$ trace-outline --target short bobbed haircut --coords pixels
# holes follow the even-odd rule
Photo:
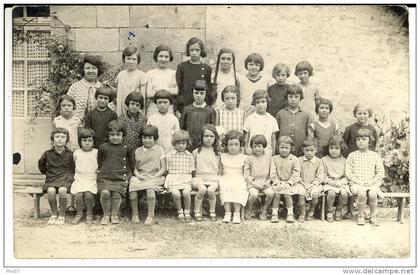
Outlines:
[[[291,95],[300,95],[300,99],[302,100],[304,98],[302,88],[299,86],[295,84],[287,85],[286,96]]]
[[[252,149],[253,145],[263,145],[264,148],[268,147],[267,146],[267,141],[264,135],[258,134],[259,135],[255,135],[251,138],[250,142],[250,146]]]
[[[170,104],[174,103],[173,102],[173,98],[170,92],[162,89],[157,91],[154,97],[154,103],[157,104],[157,100],[160,99],[165,99],[169,100]]]
[[[204,80],[196,80],[196,81],[193,87],[193,90],[202,91],[206,91],[208,90],[208,86],[206,81]]]
[[[183,141],[187,142],[187,146],[191,144],[191,140],[190,136],[188,132],[184,130],[178,130],[173,134],[171,142],[174,147],[178,142],[182,142]]]
[[[224,138],[223,140],[223,144],[227,149],[228,142],[229,140],[238,139],[241,147],[245,146],[244,145],[244,136],[242,132],[235,130],[231,130],[226,133]]]
[[[302,148],[310,147],[311,146],[315,146],[313,147],[317,148],[317,143],[318,143],[316,139],[315,138],[311,138],[307,137],[303,140],[302,144]]]
[[[311,64],[307,61],[302,61],[298,63],[297,64],[295,68],[295,76],[298,76],[298,73],[307,70],[309,74],[309,76],[312,76],[313,74],[313,68]]]
[[[239,107],[240,103],[240,91],[238,87],[234,85],[228,85],[222,90],[221,97],[222,101],[225,102],[225,95],[228,93],[235,93],[237,96],[237,107]]]
[[[362,137],[369,137],[370,141],[374,140],[373,139],[372,131],[370,129],[366,128],[362,128],[358,130],[356,134],[355,138]]]
[[[81,65],[81,75],[84,76],[85,74],[84,70],[84,66],[87,62],[88,63],[94,66],[98,69],[98,76],[102,75],[103,71],[104,73],[103,63],[101,59],[101,57],[94,55],[86,55],[85,57],[84,55],[83,61]]]
[[[144,106],[144,99],[140,92],[138,92],[134,91],[127,95],[127,96],[124,102],[127,107],[129,106],[130,101],[134,101],[135,102],[140,103],[141,107],[142,110]]]
[[[122,62],[125,63],[125,57],[130,56],[134,54],[136,54],[137,58],[137,63],[138,65],[141,61],[141,55],[139,50],[134,46],[128,46],[123,50],[122,57]]]
[[[260,64],[260,70],[261,72],[264,68],[264,62],[263,58],[260,54],[256,53],[252,53],[248,55],[244,62],[244,65],[247,70],[248,68],[248,63],[253,62],[259,64]]]
[[[320,99],[317,103],[316,101],[315,111],[318,115],[319,112],[319,108],[321,104],[326,105],[328,105],[330,110],[330,114],[332,112],[333,108],[333,106],[332,101],[326,98],[320,98]]]
[[[327,150],[328,156],[329,154],[329,149],[327,149],[331,146],[338,146],[340,149],[341,153],[345,151],[346,151],[347,147],[345,143],[343,138],[341,136],[337,135],[332,135],[328,142],[328,148],[326,148]]]
[[[279,63],[277,64],[273,67],[272,74],[272,78],[276,78],[274,77],[282,71],[285,71],[287,75],[288,78],[290,76],[290,72],[291,72],[289,67],[285,64],[283,63]]]
[[[71,96],[67,94],[63,94],[65,95],[60,96],[58,102],[58,109],[61,109],[61,103],[65,100],[70,101],[72,103],[73,107],[74,110],[76,108],[76,104],[74,98]]]
[[[109,102],[113,101],[114,95],[112,89],[109,87],[103,86],[98,88],[97,87],[95,94],[95,99],[97,99],[99,95],[107,96],[109,98]]]
[[[359,109],[367,110],[369,114],[369,117],[371,117],[373,112],[372,113],[372,108],[369,107],[364,104],[359,104],[361,103],[357,104],[356,104],[353,110],[353,114],[355,118],[356,116],[356,114]]]
[[[81,140],[85,138],[92,138],[94,142],[95,140],[95,133],[92,129],[88,128],[84,128],[79,132],[78,139],[78,143],[80,147],[82,147]]]
[[[252,99],[252,105],[255,105],[255,102],[259,99],[265,98],[267,100],[267,104],[269,101],[269,97],[267,91],[259,89],[260,90],[256,90],[253,94]]]
[[[67,129],[60,127],[58,127],[53,130],[52,131],[50,137],[51,141],[54,142],[54,135],[57,134],[65,134],[66,136],[66,143],[68,143],[70,139],[69,131]]]
[[[289,136],[280,136],[278,140],[278,145],[280,146],[282,144],[288,144],[292,146],[294,145],[294,143],[293,139]]]
[[[172,62],[174,58],[173,55],[172,51],[169,46],[165,45],[160,45],[156,47],[153,54],[153,59],[156,63],[157,61],[157,56],[158,56],[160,52],[164,51],[168,51],[169,55],[169,61]]]
[[[186,45],[186,56],[190,57],[189,49],[190,51],[190,46],[194,44],[198,43],[200,47],[200,56],[204,58],[205,57],[207,57],[207,53],[205,47],[204,42],[200,39],[196,37],[191,37],[193,38],[189,39]]]
[[[124,122],[122,122],[118,120],[114,120],[110,122],[109,122],[107,127],[108,133],[115,132],[122,132],[124,137],[126,134],[126,129],[123,123]]]
[[[142,137],[148,137],[152,136],[156,142],[157,139],[158,140],[159,137],[158,128],[152,125],[146,125],[143,130],[142,133]]]

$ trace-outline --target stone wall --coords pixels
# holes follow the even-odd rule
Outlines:
[[[142,59],[138,69],[145,71],[153,68],[153,50],[160,44],[168,44],[174,52],[174,61],[170,64],[171,68],[176,69],[177,64],[182,61],[186,41],[193,36],[201,37],[205,41],[205,20],[206,6],[164,6],[51,6],[51,13],[56,17],[52,20],[53,32],[63,34],[65,25],[70,27],[69,36],[73,43],[76,50],[82,52],[99,54],[112,64],[116,65],[121,63],[123,49],[131,43],[140,49]],[[133,39],[129,39],[129,33],[136,35]]]

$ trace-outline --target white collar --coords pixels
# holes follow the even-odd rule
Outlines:
[[[194,102],[193,101],[193,106],[196,107],[201,108],[205,108],[206,106],[206,102],[204,102],[200,105],[198,105]]]

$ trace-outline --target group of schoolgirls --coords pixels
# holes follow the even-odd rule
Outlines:
[[[357,104],[353,112],[356,122],[346,128],[343,135],[330,115],[334,107],[331,101],[321,97],[318,88],[309,81],[314,69],[308,61],[302,61],[296,65],[295,74],[301,82],[295,84],[286,83],[291,71],[287,65],[280,63],[274,66],[271,79],[263,76],[264,61],[260,54],[252,53],[245,60],[246,75],[241,76],[236,73],[234,52],[230,49],[221,49],[217,59],[215,74],[201,59],[206,56],[204,44],[199,38],[192,38],[187,43],[186,54],[190,59],[179,64],[175,72],[167,67],[173,56],[169,47],[161,45],[157,47],[153,56],[158,66],[146,74],[137,74],[137,66],[129,66],[117,76],[117,89],[108,84],[95,90],[96,108],[86,113],[82,123],[67,123],[74,120],[75,100],[68,94],[59,98],[60,115],[54,119],[54,129],[51,134],[52,148],[43,153],[39,161],[39,170],[47,176],[43,189],[47,194],[51,212],[48,224],[64,225],[69,192],[74,198],[77,213],[72,223],[77,225],[86,216],[86,223],[94,223],[93,211],[96,196],[103,210],[101,224],[120,223],[119,211],[123,199],[128,195],[132,211],[131,222],[140,223],[138,206],[140,193],[146,194],[148,212],[145,221],[146,226],[154,224],[156,193],[166,190],[170,192],[180,221],[202,221],[202,201],[207,196],[209,203],[209,220],[216,221],[216,191],[220,191],[220,199],[225,211],[223,223],[241,223],[240,209],[245,206],[245,219],[251,219],[254,213],[253,206],[260,192],[266,195],[258,218],[276,223],[282,196],[287,210],[286,223],[311,221],[320,195],[325,192],[327,199],[327,222],[350,217],[354,214],[352,195],[357,198],[358,212],[357,223],[362,226],[367,219],[372,225],[378,225],[376,217],[377,198],[382,195],[380,188],[385,171],[380,156],[374,151],[377,139],[376,129],[367,122],[372,115],[371,109],[363,104]],[[133,59],[138,66],[141,54],[131,45],[123,51],[123,61]],[[191,190],[196,190],[193,213],[191,217]],[[116,94],[116,113],[109,107]],[[343,216],[342,210],[346,203],[348,212]],[[365,207],[368,202],[370,213],[365,215]],[[296,218],[293,209],[295,204],[298,209]],[[129,77],[141,76],[135,82]],[[309,201],[309,211],[304,205]],[[56,198],[58,192],[59,208]]]

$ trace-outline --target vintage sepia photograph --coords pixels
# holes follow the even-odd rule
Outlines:
[[[414,258],[415,190],[413,186],[414,132],[410,108],[415,109],[415,101],[409,101],[416,89],[410,83],[410,59],[415,53],[409,42],[415,34],[410,32],[415,5],[357,5],[335,4],[199,5],[183,4],[131,5],[8,5],[11,14],[5,56],[11,65],[10,70],[6,67],[6,119],[11,125],[8,145],[13,156],[12,177],[3,183],[8,186],[10,205],[12,235],[10,253],[15,260],[41,260],[86,259],[160,259],[163,266],[166,260],[233,259],[270,260],[273,265],[282,266],[282,260],[302,260],[288,265],[308,265],[314,259],[336,259],[323,265],[354,265],[353,260],[371,259],[384,264],[387,258],[391,264]]]

